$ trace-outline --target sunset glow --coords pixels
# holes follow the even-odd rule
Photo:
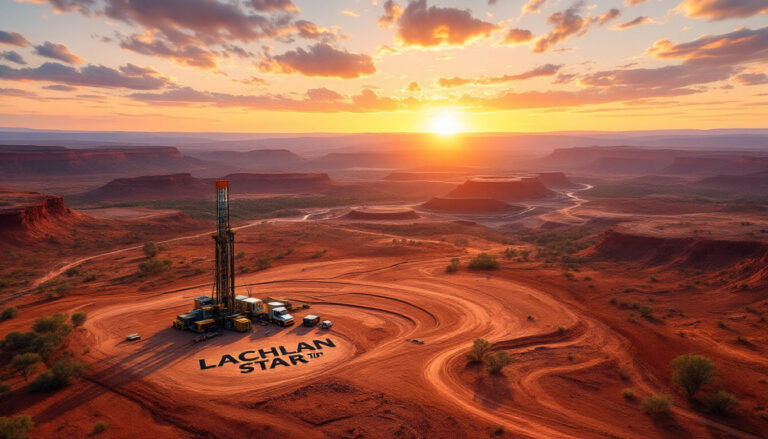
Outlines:
[[[449,136],[463,131],[462,125],[460,120],[456,114],[452,112],[443,112],[434,116],[431,121],[431,132],[444,136]]]

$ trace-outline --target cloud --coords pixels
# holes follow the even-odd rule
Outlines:
[[[645,2],[649,0],[625,0],[624,5],[627,6],[631,6],[640,4]]]
[[[0,53],[0,59],[4,59],[11,62],[22,65],[26,65],[27,63],[19,53],[10,49],[9,51],[4,51]]]
[[[14,32],[9,32],[0,30],[0,44],[10,45],[24,47],[30,45],[29,41],[22,35],[18,33]]]
[[[614,25],[614,29],[623,30],[640,25],[653,22],[652,18],[645,16],[638,16],[638,17],[628,22],[622,23],[615,26]]]
[[[732,65],[745,62],[768,60],[768,27],[755,30],[741,28],[729,33],[717,35],[706,35],[687,43],[673,43],[666,39],[656,41],[647,52],[658,58],[669,59],[682,59],[692,62],[703,64],[711,64]]]
[[[583,3],[579,3],[562,12],[557,12],[552,14],[547,18],[547,22],[555,27],[549,34],[537,39],[532,51],[540,53],[547,51],[550,47],[571,37],[583,35],[587,30],[591,22],[590,18],[582,18],[579,14]]]
[[[167,58],[179,64],[206,69],[212,69],[218,67],[218,57],[214,52],[194,45],[183,45],[181,46],[170,44],[162,40],[139,35],[134,35],[123,39],[120,43],[121,48],[145,55],[155,56]]]
[[[617,18],[622,14],[619,10],[614,8],[607,11],[601,15],[598,19],[598,25],[602,25],[608,22]]]
[[[268,55],[258,66],[261,71],[279,74],[289,74],[296,73],[309,77],[334,77],[348,79],[371,75],[377,71],[372,59],[369,55],[351,53],[345,50],[339,50],[326,43],[317,43],[306,50],[298,48],[273,57]]]
[[[254,9],[261,12],[284,11],[296,13],[300,12],[299,8],[293,4],[292,0],[248,0],[247,4]]]
[[[345,9],[340,12],[344,15],[357,18],[360,17],[360,14],[352,10],[346,9]]]
[[[49,62],[35,68],[16,68],[0,65],[0,79],[19,81],[46,81],[70,85],[106,88],[124,88],[138,90],[153,90],[162,88],[171,84],[167,78],[155,75],[128,75],[118,70],[99,65],[90,65],[78,69],[58,63]]]
[[[504,43],[510,45],[520,44],[528,42],[533,39],[533,33],[529,30],[513,28],[508,31],[505,35],[504,39]]]
[[[434,6],[428,7],[425,0],[415,0],[410,2],[397,21],[397,38],[403,46],[409,46],[432,47],[441,45],[458,46],[463,45],[476,39],[485,38],[500,27],[473,17],[469,10],[465,10],[453,8],[445,8]]]
[[[28,98],[37,97],[37,94],[35,93],[23,90],[10,88],[0,88],[0,96],[17,97],[21,97]]]
[[[410,92],[418,92],[422,90],[418,83],[416,82],[412,82],[407,86],[406,90]]]
[[[562,65],[545,64],[534,68],[520,74],[512,75],[507,75],[476,79],[468,79],[456,77],[452,78],[439,78],[436,82],[438,86],[445,88],[457,87],[468,84],[479,85],[497,85],[512,81],[516,81],[529,79],[537,77],[542,77],[555,75],[561,69]]]
[[[43,86],[42,88],[47,90],[60,91],[66,92],[78,90],[76,89],[78,88],[74,87],[65,85],[55,84],[56,85],[51,85]]]
[[[763,0],[685,0],[680,6],[687,16],[699,18],[707,18],[711,21],[715,21],[736,18],[745,18],[760,14],[764,14],[768,13],[768,4]]]
[[[402,8],[393,0],[388,0],[383,4],[384,10],[384,15],[378,18],[378,22],[380,27],[385,28],[389,27],[397,21],[403,12]]]
[[[84,60],[82,58],[70,52],[67,46],[63,44],[46,41],[44,44],[35,46],[34,50],[37,55],[66,62],[72,64],[81,64]]]
[[[528,2],[522,6],[522,11],[523,15],[530,13],[539,13],[545,4],[547,0],[528,0]]]
[[[403,101],[391,98],[381,97],[371,90],[367,89],[362,90],[360,94],[347,98],[336,92],[325,88],[308,90],[304,97],[299,99],[278,95],[265,94],[261,95],[239,95],[202,91],[198,91],[189,87],[173,89],[158,93],[133,93],[127,97],[151,105],[176,106],[203,105],[218,107],[238,107],[256,110],[273,111],[310,112],[370,112],[391,111],[402,108],[407,108],[412,105],[418,105],[417,101],[411,98]]]
[[[734,78],[740,85],[750,86],[768,84],[768,76],[764,73],[743,73],[734,77]]]

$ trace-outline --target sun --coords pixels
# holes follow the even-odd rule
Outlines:
[[[450,136],[462,131],[462,125],[460,120],[456,113],[452,112],[443,112],[434,116],[431,121],[430,131],[441,136]]]

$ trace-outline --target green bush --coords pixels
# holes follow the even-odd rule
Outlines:
[[[71,282],[67,281],[62,281],[64,282],[61,282],[56,286],[54,290],[56,294],[63,297],[63,296],[67,296],[73,288],[73,284]]]
[[[676,357],[671,363],[673,371],[673,382],[679,386],[684,392],[688,398],[692,398],[699,390],[703,386],[710,383],[714,379],[716,372],[716,366],[712,361],[703,355],[691,354],[687,354]]]
[[[72,267],[68,269],[67,269],[64,274],[68,277],[74,277],[80,275],[80,270],[76,267]]]
[[[451,262],[450,264],[446,266],[446,272],[450,273],[454,273],[458,271],[460,262],[459,258],[452,258]]]
[[[51,369],[39,375],[30,385],[30,389],[35,392],[46,392],[60,389],[67,386],[72,379],[81,377],[85,372],[85,366],[78,361],[65,359],[57,361]]]
[[[0,399],[2,399],[9,395],[12,389],[12,387],[7,383],[3,381],[0,381]]]
[[[66,333],[61,333],[53,332],[51,333],[46,333],[36,337],[30,350],[37,353],[46,361],[58,348],[65,340]],[[67,325],[64,327],[71,329],[71,325]]]
[[[35,342],[39,336],[34,332],[29,332],[23,333],[16,331],[7,334],[3,342],[3,349],[10,352],[23,351],[28,350]]]
[[[85,312],[76,312],[72,314],[71,319],[72,324],[74,327],[78,327],[83,325],[85,323],[87,316]]]
[[[150,259],[154,258],[159,252],[159,247],[153,242],[145,242],[142,248],[142,250],[145,256]]]
[[[643,305],[639,307],[639,311],[643,317],[648,318],[652,317],[653,310],[650,306],[644,305]]]
[[[170,259],[165,259],[161,260],[159,259],[151,258],[146,261],[139,264],[139,272],[143,275],[157,274],[168,270],[171,268],[172,262]]]
[[[633,389],[626,388],[628,389],[622,389],[622,396],[627,400],[634,400],[636,399],[636,395]]]
[[[256,266],[257,270],[265,270],[271,267],[272,261],[272,259],[268,257],[264,257],[256,260]]]
[[[95,435],[103,432],[107,430],[108,426],[108,423],[104,421],[99,421],[94,424],[92,431],[92,434]]]
[[[708,394],[704,397],[703,401],[709,412],[722,415],[727,415],[732,413],[740,404],[739,400],[732,394],[724,390],[720,389],[721,390],[714,391]]]
[[[60,332],[68,334],[70,330],[66,330],[68,317],[65,313],[57,313],[49,316],[38,318],[33,325],[32,329],[38,334],[49,333],[60,333]]]
[[[18,315],[18,310],[15,306],[11,306],[2,310],[0,314],[0,321],[4,321],[15,317]]]
[[[499,266],[498,262],[495,258],[491,256],[486,253],[480,253],[468,263],[468,268],[473,269],[495,269]]]
[[[506,351],[497,351],[486,356],[486,367],[489,373],[494,374],[499,374],[504,367],[511,363],[511,358]]]
[[[30,416],[25,414],[21,414],[11,418],[0,417],[0,438],[7,439],[28,439],[27,433],[35,426]]]
[[[644,398],[641,404],[642,409],[647,413],[651,415],[660,415],[669,413],[671,406],[671,400],[669,396],[665,394],[650,394]]]
[[[11,363],[15,370],[20,373],[27,383],[29,376],[35,372],[38,366],[42,361],[40,354],[29,352],[29,353],[17,354],[12,358]]]
[[[471,352],[467,354],[467,358],[469,362],[478,362],[482,361],[485,354],[490,347],[490,343],[483,339],[479,338],[474,340]]]
[[[313,253],[310,257],[310,258],[315,259],[322,257],[327,251],[327,249],[322,249],[324,250],[318,250]]]
[[[506,248],[504,252],[504,258],[507,259],[512,259],[516,257],[517,255],[517,251],[513,248]]]

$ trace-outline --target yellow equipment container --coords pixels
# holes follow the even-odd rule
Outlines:
[[[239,332],[248,332],[252,329],[252,324],[250,320],[244,317],[242,317],[234,320],[234,329]]]
[[[201,320],[194,323],[194,328],[197,333],[201,333],[208,332],[212,330],[216,329],[216,321],[213,319],[204,319],[206,320]]]

